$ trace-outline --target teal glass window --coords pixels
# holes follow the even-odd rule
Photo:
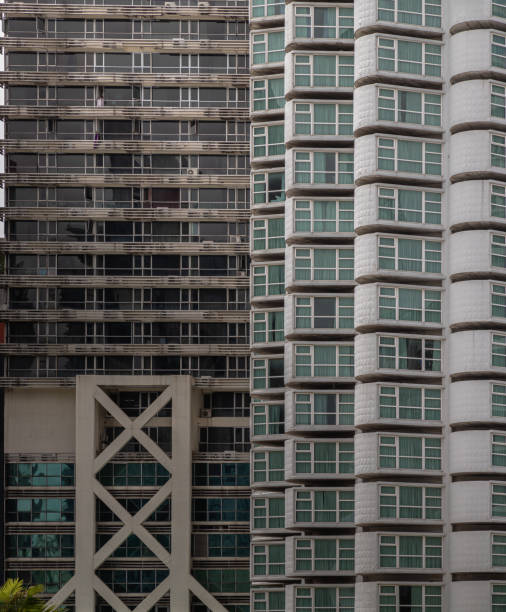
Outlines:
[[[354,209],[353,200],[323,200],[294,200],[295,211],[294,228],[295,232],[314,233],[337,233],[341,232],[346,233],[354,231]]]
[[[439,569],[442,567],[442,538],[431,536],[379,535],[380,557],[380,568]]]
[[[506,608],[506,584],[492,584],[492,605],[491,612],[503,612]],[[506,4],[504,9],[505,13],[502,15],[506,17]]]
[[[491,60],[492,66],[502,68],[506,68],[506,37],[496,34],[492,34],[491,51]]]
[[[404,602],[409,602],[409,607],[412,612],[442,612],[442,587],[430,585],[392,585],[379,585],[379,612],[390,612],[402,610]]]
[[[284,59],[284,31],[270,31],[256,34],[252,33],[252,65],[266,64],[271,63],[282,62]]]
[[[6,518],[7,522],[70,522],[74,521],[74,499],[64,498],[49,498],[40,497],[36,498],[8,498],[6,501]]]
[[[66,558],[74,556],[74,535],[46,533],[40,534],[21,534],[7,535],[7,557],[18,558]]]
[[[306,586],[295,586],[295,607],[294,612],[317,612],[321,610],[323,612],[355,612],[355,589],[351,586],[333,587],[335,586],[320,586],[316,587],[308,585]]]
[[[255,79],[252,80],[252,112],[274,110],[283,108],[285,103],[284,92],[284,77],[271,77],[273,78]]]
[[[255,591],[255,589],[252,593],[252,600],[253,605],[252,612],[285,612],[285,594],[284,590]]]
[[[353,489],[342,489],[332,490],[326,489],[318,490],[314,489],[300,490],[294,490],[295,500],[295,522],[312,524],[315,523],[352,523],[354,520],[354,493]]]
[[[354,377],[354,345],[341,343],[334,345],[304,345],[298,344],[294,345],[295,361],[295,377]]]
[[[441,126],[441,111],[442,97],[440,94],[436,94],[420,91],[415,91],[390,88],[378,88],[378,119],[381,121],[391,121],[399,123],[408,123],[429,126]]]
[[[379,485],[379,517],[385,519],[410,519],[441,520],[441,507],[442,491],[441,487],[408,486],[400,485]]]
[[[298,537],[295,541],[295,570],[299,572],[321,572],[354,571],[354,540],[350,538],[323,537],[319,538],[302,539]]]
[[[303,6],[299,6],[295,5],[295,38],[304,39],[352,39],[354,34],[353,15],[353,7]]]
[[[354,326],[354,298],[341,296],[337,297],[324,297],[311,296],[307,297],[295,297],[295,329],[352,329]]]
[[[377,161],[379,170],[429,175],[441,175],[442,171],[442,145],[438,143],[428,142],[417,140],[413,140],[378,138],[377,143]]]
[[[313,441],[295,442],[295,473],[300,474],[353,474],[354,470],[354,446],[353,442],[338,441],[323,442]]]
[[[250,579],[248,570],[240,569],[195,569],[191,572],[197,580],[211,593],[249,593],[250,587]]]
[[[252,223],[252,228],[253,248],[255,251],[275,249],[281,249],[285,247],[285,222],[284,217],[270,217],[268,218],[253,218]]]
[[[249,487],[250,482],[249,471],[249,463],[235,463],[231,462],[221,463],[202,463],[193,463],[193,486],[216,487]]]
[[[253,483],[282,482],[284,479],[284,450],[266,450],[264,451],[253,451],[252,459],[253,465]]]
[[[499,417],[506,417],[506,385],[496,384],[492,384],[492,394],[491,398],[492,410],[492,416]]]
[[[283,529],[285,526],[285,501],[284,496],[263,496],[259,497],[253,497],[253,529]]]
[[[258,265],[252,266],[253,286],[253,295],[256,297],[260,296],[279,295],[283,295],[285,287],[284,276],[284,264],[267,264],[262,266]]]
[[[295,280],[333,281],[338,280],[353,280],[354,268],[354,253],[353,249],[345,248],[329,248],[321,249],[313,248],[309,249],[296,248],[294,252],[295,262]]]
[[[392,270],[412,272],[441,273],[441,255],[442,245],[441,241],[421,239],[402,238],[381,236],[378,239],[378,266],[380,270]]]
[[[285,542],[281,543],[276,543],[261,545],[253,545],[252,549],[253,559],[253,573],[254,577],[271,576],[282,576],[285,572]]]
[[[379,435],[379,464],[380,468],[425,470],[441,470],[441,439],[435,437],[393,436]]]
[[[269,389],[280,388],[284,386],[284,357],[271,357],[263,359],[252,358],[252,365],[253,389],[257,390],[264,389]]]
[[[7,486],[34,487],[51,487],[74,486],[74,464],[70,463],[51,463],[9,463],[7,469]]]
[[[386,187],[378,187],[378,219],[402,222],[432,224],[441,224],[441,202],[442,194],[438,192],[412,189],[401,189]]]
[[[250,513],[250,501],[248,498],[232,497],[222,498],[218,497],[214,498],[211,497],[207,498],[192,498],[192,520],[200,522],[245,522],[249,521]]]
[[[379,388],[379,410],[380,418],[395,419],[409,419],[433,421],[441,420],[441,388],[436,388],[422,387],[400,386],[396,385],[392,386],[385,386],[381,385]]]
[[[492,567],[506,567],[506,536],[498,534],[492,534]]]
[[[169,472],[161,465],[157,463],[136,463],[109,463],[103,467],[97,475],[97,479],[105,486],[161,486],[167,482],[170,478]]]
[[[345,392],[323,393],[295,393],[296,425],[318,425],[323,426],[350,425],[354,425],[354,394]]]
[[[491,85],[491,116],[502,119],[506,118],[506,87],[502,85],[493,82]]]
[[[323,88],[327,87],[336,88],[353,88],[354,84],[354,60],[353,55],[334,54],[318,54],[294,55],[294,86],[308,88],[316,87]]]
[[[257,18],[277,16],[278,15],[283,15],[285,12],[285,3],[280,0],[252,0],[251,9],[251,16],[253,19]]]
[[[253,204],[258,205],[266,204],[277,205],[283,204],[285,200],[285,179],[284,172],[273,171],[273,172],[266,171],[261,173],[253,173]]]
[[[285,151],[284,136],[284,124],[274,124],[266,126],[255,127],[255,123],[252,127],[253,143],[253,158],[262,157],[269,157],[283,155]]]
[[[412,25],[416,25],[441,28],[441,0],[378,0],[378,21],[384,21]]]
[[[387,320],[410,321],[414,321],[432,323],[441,323],[441,290],[418,289],[398,287],[384,287],[380,286],[378,289],[379,293],[378,299],[379,313],[379,318]]]
[[[394,38],[386,38],[378,37],[378,70],[435,77],[441,77],[441,44],[426,43],[410,41]]]

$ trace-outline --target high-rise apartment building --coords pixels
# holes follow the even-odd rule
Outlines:
[[[249,610],[249,328],[248,234],[249,228],[248,8],[245,0],[202,2],[143,0],[90,0],[56,3],[40,1],[4,3],[3,124],[5,241],[2,361],[5,513],[1,534],[4,574],[43,584],[53,602],[79,612],[208,610],[243,612]]]
[[[252,611],[505,612],[506,604],[506,4],[505,0],[360,0],[332,3],[297,0],[286,4],[259,0],[252,3],[251,25],[252,209],[252,518]]]

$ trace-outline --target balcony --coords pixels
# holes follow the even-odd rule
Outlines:
[[[452,340],[450,344],[449,361],[449,374],[455,378],[465,378],[502,377],[506,372],[506,358],[504,351],[506,340],[504,333],[486,330],[476,330],[472,331],[460,331],[452,335]]]
[[[495,549],[500,549],[504,550],[504,532],[478,531],[460,531],[451,533],[449,538],[450,550],[450,566],[453,573],[484,573],[483,578],[490,578],[490,573],[499,573],[504,575],[505,562],[503,553]],[[493,545],[493,539],[497,534],[499,542]],[[471,556],[468,551],[474,551]]]
[[[288,388],[285,393],[285,431],[292,433],[299,433],[310,434],[324,432],[352,431],[354,424],[354,393],[351,389],[346,391],[324,390],[313,391],[308,389],[297,391]]]
[[[332,244],[351,241],[354,236],[353,221],[354,201],[350,198],[334,198],[322,197],[317,200],[313,199],[289,198],[285,209],[286,221],[286,238],[288,243],[313,244],[323,242]]]
[[[506,510],[506,487],[504,481],[493,482],[485,480],[467,481],[451,482],[449,493],[450,521],[454,524],[463,523],[461,524],[495,523],[499,525],[504,525]]]
[[[506,385],[500,380],[463,380],[451,383],[451,391],[449,395],[449,421],[453,426],[464,425],[473,425],[481,427],[486,424],[493,428],[494,423],[501,427],[506,425]]]
[[[286,54],[285,63],[285,94],[290,98],[309,93],[312,97],[318,96],[350,99],[353,92],[354,54],[350,51],[331,52],[327,51],[313,52],[303,52],[291,51]]]
[[[345,537],[327,536],[316,537],[312,536],[303,538],[295,536],[286,538],[286,570],[287,576],[292,578],[301,577],[327,577],[352,576],[354,572],[354,538],[349,536]]]
[[[449,68],[449,77],[453,82],[487,77],[502,79],[506,73],[506,68],[504,64],[504,57],[499,53],[491,60],[491,48],[494,35],[503,38],[504,32],[478,28],[457,32],[451,39],[448,46]],[[467,0],[461,4],[467,7],[472,3]],[[491,2],[482,3],[482,8],[490,6]]]
[[[326,246],[318,247],[309,247],[291,246],[286,249],[286,288],[293,290],[308,288],[315,289],[326,289],[330,291],[345,287],[354,287],[354,250],[351,245],[335,247]]]
[[[465,181],[488,178],[506,181],[506,136],[501,132],[495,132],[487,130],[470,130],[452,135],[452,153],[449,164],[449,174],[453,182]]]
[[[301,339],[326,339],[330,336],[341,337],[354,335],[354,296],[350,293],[335,294],[329,293],[320,293],[314,296],[302,294],[288,294],[285,298],[285,336],[290,339],[294,338]]]
[[[354,479],[354,447],[353,438],[331,439],[290,439],[285,441],[285,461],[286,479],[291,482],[331,481]]]
[[[286,526],[296,530],[349,528],[354,526],[354,488],[314,488],[305,487],[285,489],[286,501]]]
[[[286,47],[298,49],[325,49],[348,48],[352,47],[354,31],[353,24],[353,7],[347,4],[298,3],[287,5],[286,14]]]
[[[495,228],[506,231],[506,188],[502,183],[491,180],[467,180],[449,185],[449,223],[452,230],[465,230],[487,228]]]
[[[349,341],[319,342],[304,343],[300,341],[289,342],[285,343],[285,384],[297,386],[317,383],[321,385],[330,384],[345,384],[354,382],[354,347],[353,340]]]
[[[462,431],[455,431],[450,434],[449,455],[449,470],[453,475],[460,474],[479,474],[502,475],[506,474],[506,432],[499,430],[466,430]]]

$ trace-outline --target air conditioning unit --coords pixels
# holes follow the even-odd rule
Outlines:
[[[164,6],[166,7],[173,8],[177,8],[177,3],[175,2],[165,2]]]
[[[211,415],[212,413],[211,409],[201,409],[200,412],[200,417],[203,418],[211,418]]]
[[[188,168],[187,171],[187,175],[197,175],[199,174],[199,170],[196,168]]]
[[[204,2],[199,2],[198,5],[199,8],[206,8],[210,7],[210,3],[208,2],[202,1]]]

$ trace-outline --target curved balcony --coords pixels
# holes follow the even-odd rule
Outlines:
[[[485,230],[460,231],[449,236],[449,272],[452,280],[469,280],[475,278],[489,278],[506,279],[506,260],[504,268],[502,255],[504,234]]]
[[[285,253],[286,259],[286,288],[294,290],[307,288],[334,291],[346,287],[353,287],[355,283],[353,282],[354,251],[352,246],[337,246],[305,247],[292,245],[287,248]]]
[[[440,190],[388,184],[366,184],[356,187],[354,194],[355,231],[360,234],[376,231],[397,231],[401,228],[411,232],[433,232],[442,230],[442,194]]]
[[[504,526],[506,506],[506,487],[504,482],[495,483],[484,480],[475,481],[463,481],[451,483],[449,492],[450,522],[467,524],[486,523],[496,523]]]
[[[502,605],[506,583],[495,580],[494,581],[488,580],[484,576],[485,580],[459,581],[451,582],[449,586],[451,602],[455,609],[461,612],[476,612],[480,611],[487,612],[490,608],[489,603],[491,600],[498,604]]]
[[[283,441],[286,437],[284,430],[284,401],[279,399],[271,401],[255,397],[251,399],[251,437],[254,442],[259,443],[270,443]]]
[[[397,378],[432,379],[436,380],[441,378],[442,340],[440,336],[415,335],[411,334],[407,335],[401,332],[397,334],[379,333],[358,334],[355,339],[355,377],[364,382],[382,379],[388,380]]]
[[[350,336],[356,334],[353,327],[354,319],[354,299],[353,294],[349,293],[338,294],[334,293],[319,293],[313,296],[301,293],[299,294],[289,294],[285,296],[285,334],[286,338],[309,339],[327,339],[331,336]]]
[[[250,465],[251,475],[251,487],[254,489],[273,489],[284,488],[289,485],[285,480],[285,472],[284,451],[282,446],[266,446],[254,446],[251,451]]]
[[[455,330],[490,327],[491,323],[499,329],[506,327],[506,304],[503,305],[504,295],[506,295],[506,284],[487,280],[467,280],[451,284],[449,288],[450,305],[449,320],[450,326]]]
[[[251,498],[251,504],[252,508],[251,515],[251,531],[254,536],[290,533],[292,532],[284,528],[286,521],[284,512],[285,506],[285,494],[282,492],[273,492],[253,491]]]
[[[504,461],[506,445],[506,432],[492,430],[465,430],[463,431],[455,431],[450,434],[449,453],[449,470],[453,475],[458,474],[506,474],[506,461]]]
[[[285,343],[285,384],[297,386],[317,383],[320,385],[345,384],[354,382],[354,348],[353,339],[343,341],[325,342],[305,341],[293,341]]]
[[[506,67],[503,63],[504,57],[499,56],[491,61],[491,47],[493,34],[503,37],[504,32],[487,29],[472,29],[459,32],[450,37],[448,46],[449,70],[449,77],[454,82],[472,79],[495,78],[502,79],[506,73]],[[482,3],[485,6],[490,3]]]
[[[320,146],[338,146],[353,142],[353,104],[349,101],[335,102],[328,100],[310,100],[296,99],[286,102],[285,140],[293,146],[298,146],[302,145],[309,146],[315,145]]]
[[[449,185],[449,202],[448,211],[450,228],[455,231],[462,230],[488,228],[496,228],[506,231],[506,188],[504,184],[488,180],[466,180]]]
[[[447,102],[449,103],[449,116],[451,120],[451,129],[460,131],[482,129],[504,129],[504,119],[501,115],[505,108],[495,103],[493,107],[495,115],[491,114],[491,97],[494,86],[502,89],[504,85],[499,82],[481,79],[456,82],[450,89]]]
[[[441,308],[442,292],[438,287],[430,288],[424,288],[414,285],[391,285],[375,283],[369,283],[356,286],[354,293],[356,302],[355,315],[355,329],[360,332],[407,329],[416,331],[425,329],[435,331],[442,327],[441,318]]]
[[[422,38],[415,39],[411,37],[395,36],[388,34],[367,34],[356,39],[355,46],[355,87],[377,82],[388,83],[397,83],[417,87],[422,86],[426,83],[440,84],[442,80],[440,59],[435,58],[430,62],[423,62],[422,58],[425,50],[422,45],[431,45],[427,51],[437,50],[440,57],[440,43]],[[411,63],[412,72],[401,72],[404,59],[398,55],[398,41],[404,41],[412,43],[420,43],[422,47],[419,54],[419,59]]]
[[[322,49],[353,48],[353,8],[348,4],[322,3],[305,2],[286,4],[286,47],[292,49]],[[322,21],[329,25],[322,25]]]
[[[355,475],[364,478],[376,477],[417,476],[438,476],[442,475],[441,466],[441,436],[408,434],[382,433],[371,432],[373,433],[356,433],[355,438]]]
[[[285,393],[285,431],[292,433],[305,433],[310,434],[314,433],[327,432],[349,431],[353,429],[354,421],[354,390],[339,391],[333,390],[323,390],[313,391],[308,389],[297,391],[288,388]]]
[[[416,185],[439,186],[442,176],[441,156],[442,146],[441,140],[412,138],[390,134],[381,135],[371,134],[359,137],[355,141],[355,182],[357,186],[373,182],[380,182],[385,180],[403,182]]]
[[[384,594],[388,594],[388,601],[393,603],[394,607],[400,600],[400,595],[399,590],[401,586],[408,587],[422,588],[427,587],[431,588],[436,587],[442,590],[444,585],[437,582],[423,583],[412,581],[395,585],[392,585],[390,581],[385,584],[369,580],[366,582],[358,582],[355,586],[355,609],[361,612],[378,612],[378,603],[379,593],[385,588]],[[478,608],[473,608],[473,612],[477,612]],[[460,612],[461,608],[457,608]]]
[[[271,28],[273,29],[252,30],[250,34],[250,69],[252,74],[256,76],[262,74],[269,74],[283,71],[285,55],[284,28]]]
[[[449,397],[450,424],[454,426],[463,425],[481,425],[488,424],[492,427],[495,422],[501,426],[506,425],[506,387],[501,380],[464,380],[451,383]]]
[[[442,572],[442,564],[441,549],[442,539],[439,534],[413,533],[414,532],[398,533],[357,532],[355,538],[356,562],[356,573],[362,575],[373,574],[397,575],[422,574],[437,574]],[[401,538],[417,538],[416,544],[417,554],[411,555],[404,560],[398,549],[403,545]],[[422,552],[430,547],[430,556]],[[431,543],[437,541],[438,545],[430,546]]]
[[[280,395],[284,393],[284,358],[283,354],[265,354],[251,353],[251,377],[250,381],[251,393],[259,396]]]
[[[376,525],[386,524],[417,525],[438,524],[442,523],[441,507],[442,489],[438,487],[409,483],[405,485],[393,482],[364,482],[358,481],[355,485],[355,521],[357,525]],[[410,488],[409,493],[413,494],[415,487],[418,494],[412,495],[412,499],[416,499],[411,506],[403,506],[399,498],[406,486]]]
[[[391,2],[392,8],[384,9],[379,14],[377,0],[361,0],[355,7],[355,32],[358,37],[362,36],[377,29],[379,25],[384,27],[387,32],[395,31],[401,33],[422,34],[425,36],[433,36],[441,33],[440,20],[423,12],[414,14],[410,11],[409,15],[394,7],[398,3]],[[408,18],[410,22],[416,20],[415,23],[408,23]],[[422,33],[419,28],[424,28]]]
[[[490,531],[459,531],[455,532],[451,532],[449,537],[450,555],[450,565],[452,573],[470,573],[485,572],[489,578],[490,573],[505,573],[505,565],[496,565],[495,561],[501,561],[500,556],[504,560],[504,555],[495,555],[493,551],[493,539],[494,533]],[[504,532],[496,532],[504,542],[505,537]],[[483,606],[478,606],[478,611]],[[493,560],[493,556],[498,558]],[[469,554],[471,550],[473,554]]]
[[[363,383],[355,385],[355,426],[360,428],[373,426],[380,427],[390,426],[431,427],[441,427],[442,388],[438,386],[390,383]]]
[[[284,256],[285,244],[285,220],[283,215],[274,215],[266,217],[254,216],[251,219],[250,248],[251,254],[255,259],[272,258],[278,258]]]
[[[449,350],[449,372],[451,376],[456,378],[487,377],[503,377],[506,373],[506,357],[503,353],[506,342],[506,337],[504,333],[487,330],[458,331],[452,335]]]
[[[289,51],[285,57],[285,93],[288,99],[296,97],[302,94],[308,94],[312,97],[341,98],[351,98],[354,85],[354,55],[352,51],[341,51],[337,52],[323,51]]]
[[[471,27],[486,27],[490,28],[494,27],[494,21],[503,26],[506,24],[505,16],[501,17],[501,13],[504,13],[504,7],[500,10],[499,3],[489,2],[480,3],[473,0],[459,0],[459,3],[453,3],[448,6],[449,20],[448,22],[452,32],[461,30],[467,30]]]
[[[378,281],[412,281],[416,283],[423,282],[438,281],[442,279],[440,262],[431,258],[441,253],[441,241],[419,236],[412,236],[406,237],[389,234],[368,234],[356,236],[354,245],[356,254],[355,261],[355,280],[359,283],[364,283]],[[413,252],[413,256],[403,256],[401,250],[407,253]],[[426,258],[431,253],[429,259]]]
[[[374,84],[369,84],[357,88],[354,95],[354,132],[356,136],[377,131],[382,132],[392,130],[396,132],[431,137],[437,136],[442,132],[441,121],[441,94],[432,90],[423,90],[413,88]],[[408,108],[402,94],[410,94],[410,107]],[[431,105],[431,111],[423,109],[424,105]]]
[[[320,438],[312,439],[305,438],[301,439],[289,439],[285,441],[285,478],[291,482],[331,481],[354,479],[354,465],[353,438],[330,439],[326,438]]]
[[[506,153],[506,134],[487,130],[471,130],[451,135],[451,143],[452,153],[449,164],[449,173],[453,182],[473,180],[488,178],[506,181],[505,157]]]
[[[354,490],[350,487],[343,488],[311,487],[297,488],[285,489],[285,508],[286,524],[288,528],[300,530],[313,529],[330,529],[354,527]]]
[[[322,242],[329,244],[348,242],[354,237],[353,226],[353,213],[354,203],[352,197],[342,198],[334,198],[323,197],[316,199],[288,198],[285,213],[286,224],[285,233],[287,243],[312,244]]]
[[[354,576],[354,536],[293,536],[286,539],[286,575],[291,578],[302,577],[331,577],[335,579],[339,576]]]

